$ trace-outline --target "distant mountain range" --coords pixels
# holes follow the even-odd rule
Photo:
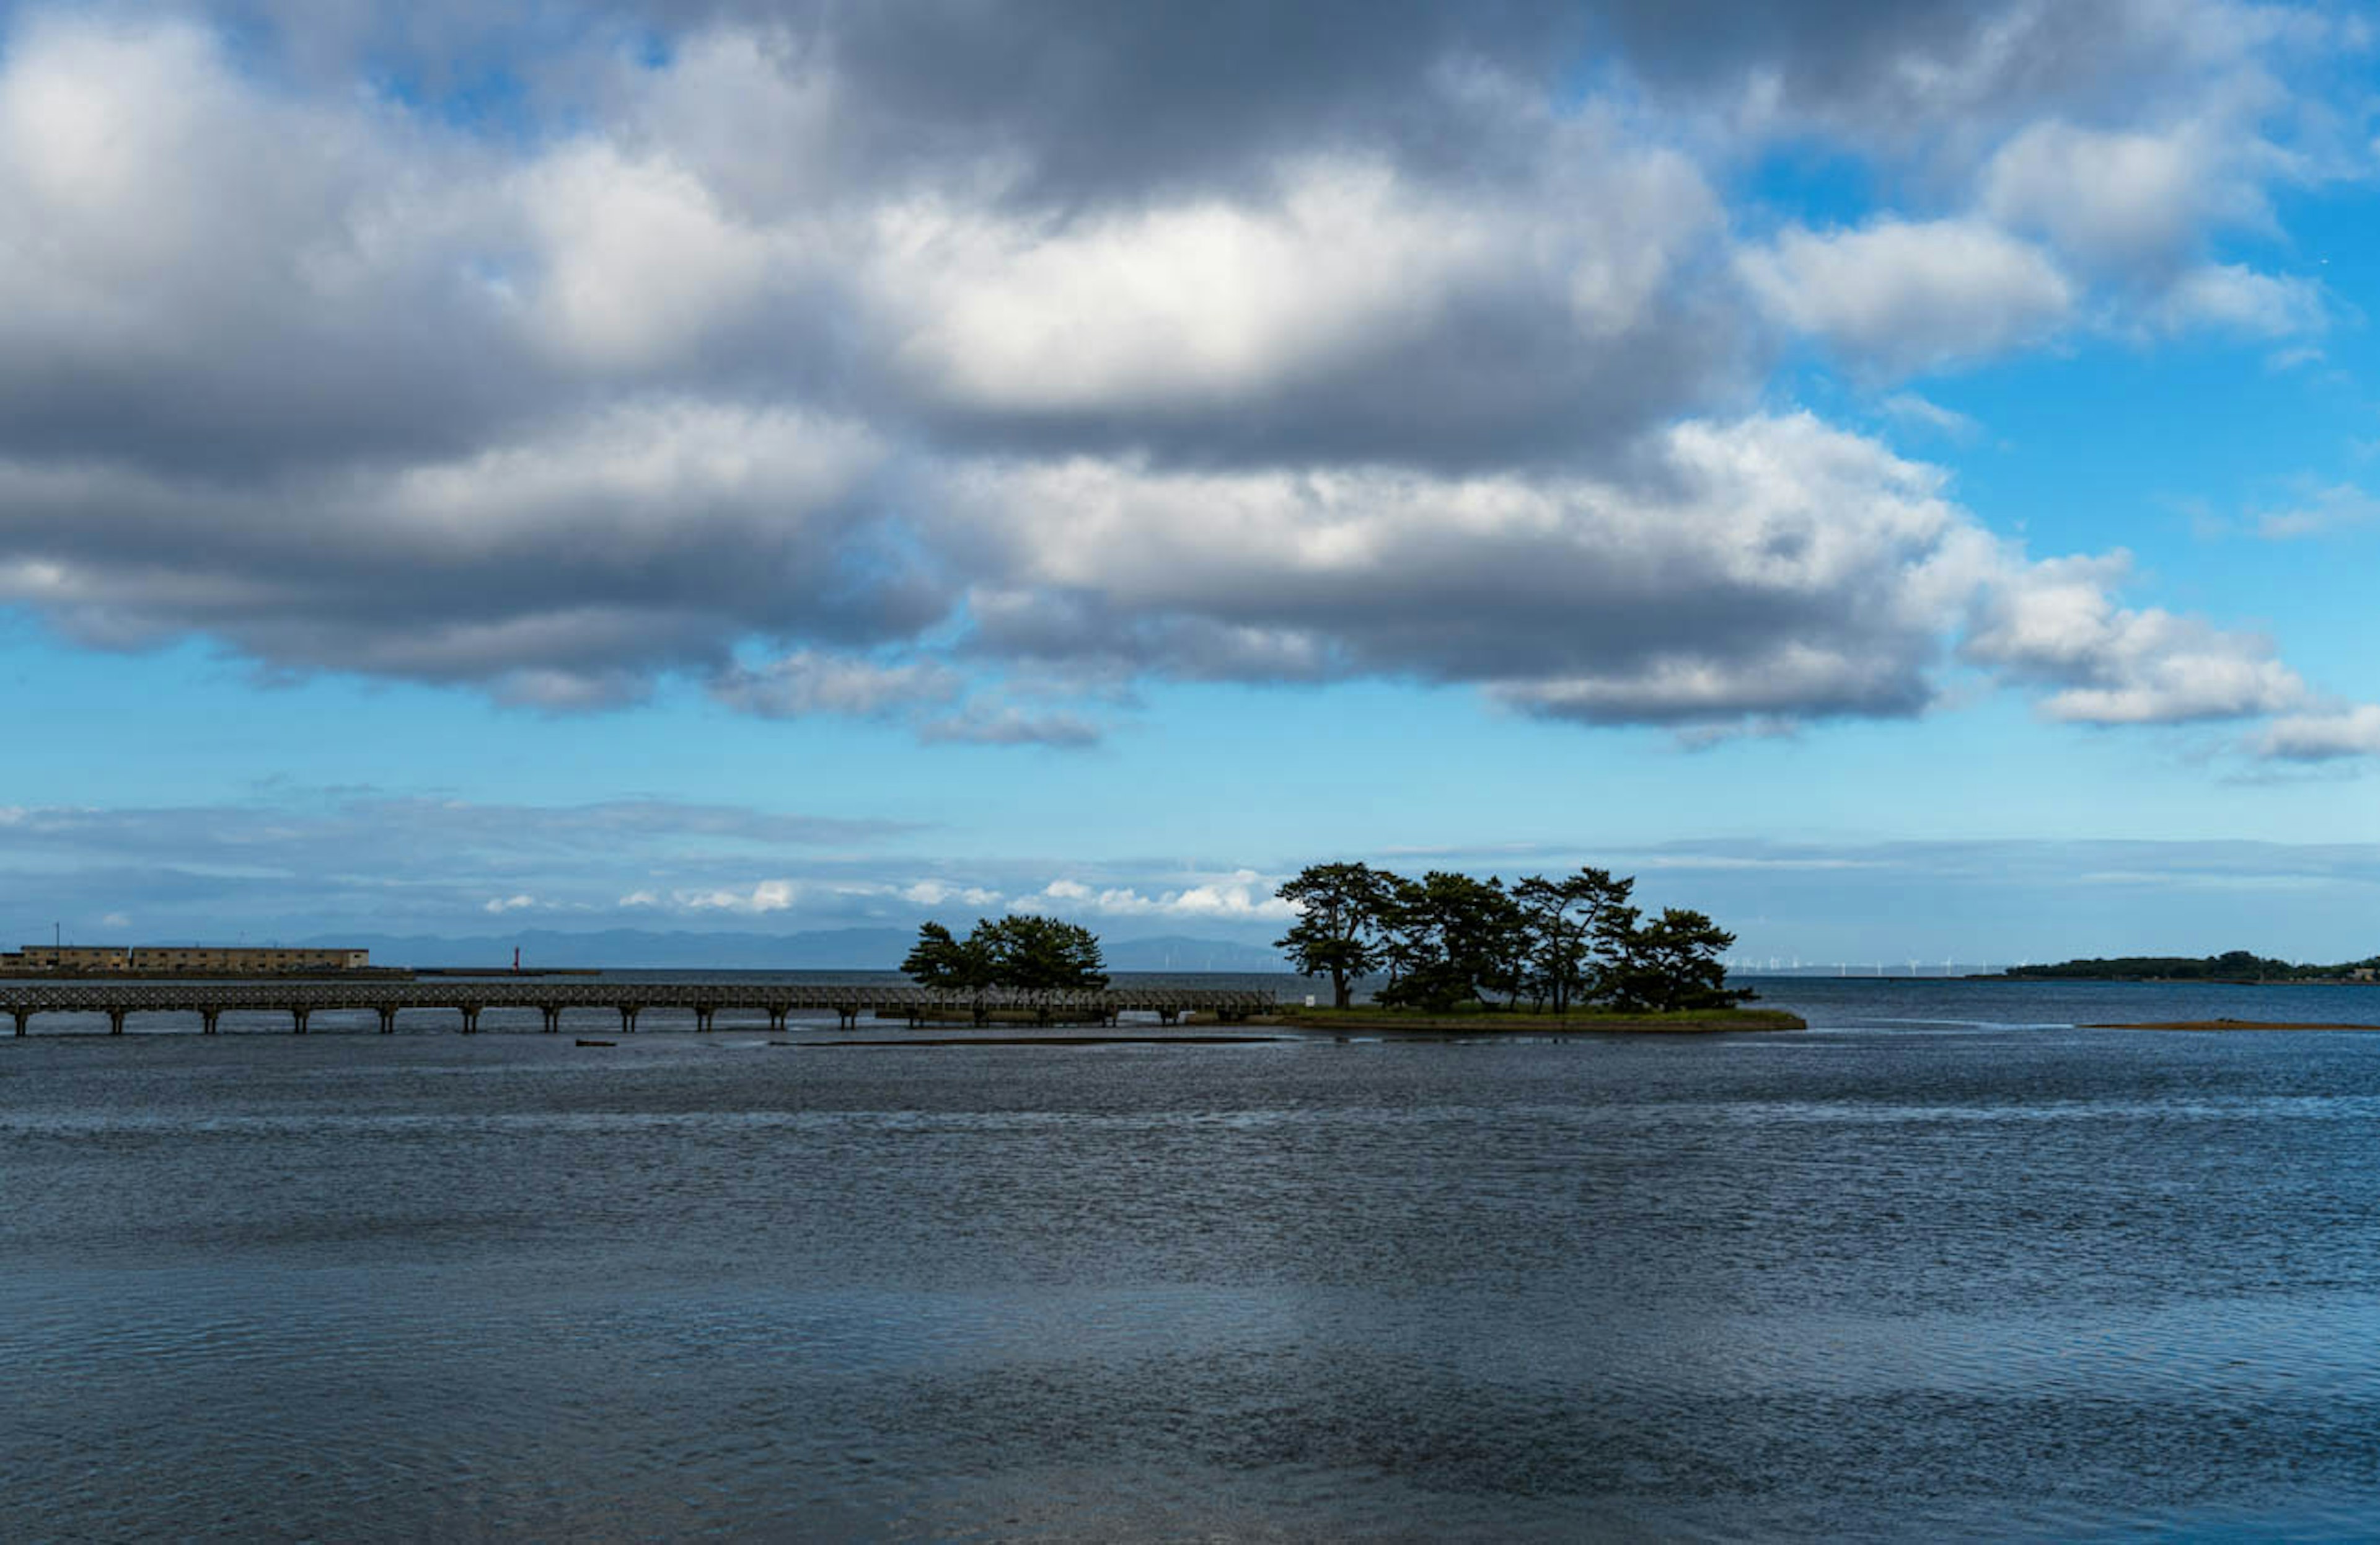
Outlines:
[[[751,932],[670,932],[627,930],[577,933],[545,930],[475,937],[342,934],[297,941],[302,945],[369,948],[374,964],[401,967],[508,967],[517,946],[524,967],[682,969],[895,969],[916,939],[915,931],[885,928],[856,928],[777,935]],[[1177,936],[1101,942],[1111,971],[1274,971],[1285,968],[1277,950],[1235,942]]]

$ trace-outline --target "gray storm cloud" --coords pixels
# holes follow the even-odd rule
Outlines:
[[[1319,681],[1369,675],[1471,687],[1527,713],[1710,730],[1923,712],[1961,671],[2035,692],[2053,717],[2106,724],[2273,714],[2313,700],[2260,639],[2119,600],[2119,570],[2094,558],[2034,561],[1958,506],[1938,471],[1767,398],[1775,362],[1800,348],[1873,385],[2104,330],[2148,338],[2206,327],[2282,341],[2326,324],[2317,283],[2216,261],[2216,236],[2272,222],[2272,189],[2333,176],[2349,152],[2291,77],[2355,38],[2325,11],[2220,4],[1668,5],[635,5],[557,6],[533,29],[474,6],[248,3],[0,12],[0,600],[95,648],[205,637],[273,671],[335,670],[455,685],[553,709],[602,708],[683,679],[751,713],[904,715],[929,739],[1073,745],[1097,738],[1099,691],[1143,677]],[[1792,136],[1829,138],[1931,191],[1852,228],[1785,226],[1730,201],[1746,164]]]

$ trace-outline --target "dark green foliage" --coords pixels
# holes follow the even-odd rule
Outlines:
[[[1630,927],[1620,941],[1620,955],[1612,972],[1609,996],[1615,1006],[1627,1010],[1672,1011],[1732,1007],[1750,994],[1741,990],[1727,990],[1721,955],[1735,942],[1733,934],[1718,928],[1706,915],[1691,909],[1667,908],[1652,923]]]
[[[1108,985],[1099,938],[1082,926],[1038,915],[1019,913],[993,919],[980,919],[965,941],[958,941],[939,922],[927,922],[900,969],[921,985],[947,991],[979,993],[990,989],[1046,990],[1100,990]]]
[[[1628,905],[1634,882],[1633,878],[1615,878],[1606,870],[1584,866],[1577,873],[1556,881],[1532,875],[1515,883],[1512,894],[1526,913],[1530,947],[1526,989],[1536,1003],[1564,1013],[1575,998],[1595,996],[1619,952],[1619,943],[1636,921],[1636,910]]]
[[[1380,968],[1385,963],[1385,921],[1393,900],[1392,877],[1360,863],[1311,864],[1295,878],[1281,886],[1277,895],[1301,907],[1300,918],[1274,946],[1286,952],[1295,970],[1307,977],[1329,975],[1332,979],[1334,1005],[1342,1009],[1350,1004],[1353,980]]]
[[[991,922],[980,922],[968,943],[972,948],[979,939],[988,955],[993,982],[999,987],[1035,990],[1102,990],[1109,984],[1098,937],[1080,925],[1030,913],[1014,913]]]
[[[2240,950],[2204,957],[2129,957],[2078,959],[2057,964],[2010,967],[2005,974],[2016,978],[2071,979],[2143,979],[2244,981],[2350,979],[2380,967],[2380,957],[2337,965],[2299,964]]]
[[[1353,977],[1375,971],[1387,975],[1374,995],[1381,1004],[1448,1012],[1475,1005],[1510,1008],[1524,995],[1559,1014],[1585,1004],[1658,1012],[1730,1007],[1754,994],[1727,988],[1721,956],[1735,938],[1700,912],[1670,907],[1647,925],[1631,901],[1634,881],[1591,866],[1557,880],[1529,875],[1509,888],[1497,876],[1482,881],[1455,871],[1430,871],[1416,881],[1358,864],[1311,865],[1277,893],[1301,908],[1301,919],[1279,943],[1305,975],[1332,975],[1336,1007],[1349,1007]]]
[[[901,970],[923,987],[953,991],[979,991],[993,985],[990,959],[980,942],[983,925],[979,924],[976,935],[963,943],[953,938],[949,930],[936,921],[922,925],[918,941],[901,964]]]

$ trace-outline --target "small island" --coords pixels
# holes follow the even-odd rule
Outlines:
[[[1806,1028],[1800,1017],[1781,1011],[1744,1009],[1750,991],[1727,987],[1722,957],[1735,938],[1699,911],[1671,907],[1648,919],[1632,901],[1634,881],[1592,866],[1562,877],[1524,876],[1511,885],[1450,871],[1429,871],[1416,880],[1359,863],[1311,864],[1277,892],[1300,916],[1278,943],[1298,973],[1332,983],[1330,1006],[1285,1010],[1282,1023],[1313,1029],[1455,1033],[1700,1033]],[[1378,979],[1369,1003],[1354,1003],[1354,988],[1365,979]]]
[[[1275,893],[1298,917],[1277,944],[1298,974],[1332,983],[1329,1007],[1285,1005],[1261,1021],[1308,1031],[1452,1034],[1700,1034],[1807,1028],[1800,1016],[1742,1006],[1755,993],[1728,986],[1722,956],[1735,938],[1699,911],[1670,906],[1648,920],[1632,900],[1634,880],[1590,867],[1560,878],[1526,876],[1511,885],[1451,871],[1431,871],[1415,880],[1360,863],[1311,864]],[[928,921],[900,968],[919,985],[971,998],[976,1027],[1028,1017],[1047,1026],[1051,1009],[1002,1010],[992,994],[1012,991],[1097,991],[1109,983],[1099,939],[1081,925],[1028,912],[979,920],[963,940],[939,921]],[[1378,982],[1366,1002],[1355,1002],[1356,989],[1367,980]]]
[[[1511,885],[1450,871],[1431,871],[1415,880],[1360,863],[1310,865],[1277,893],[1299,911],[1299,921],[1277,943],[1301,974],[1332,981],[1331,1007],[1285,1013],[1283,1021],[1312,1028],[1410,1030],[1463,1033],[1703,1033],[1807,1028],[1795,1015],[1742,1008],[1753,992],[1726,986],[1723,955],[1735,938],[1700,911],[1670,906],[1649,920],[1632,901],[1635,881],[1592,866],[1562,877],[1524,876]],[[1353,1002],[1358,980],[1384,977],[1366,1004]]]

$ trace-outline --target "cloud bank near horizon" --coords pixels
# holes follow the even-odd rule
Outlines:
[[[1923,713],[1978,684],[2027,693],[2051,719],[2103,726],[2244,721],[2243,751],[2288,760],[2372,754],[2371,711],[2310,685],[2256,630],[2156,606],[2119,553],[2035,554],[1961,505],[1944,470],[1776,395],[1783,362],[1806,355],[1889,404],[1927,377],[2090,337],[2317,348],[2336,309],[2313,274],[2255,267],[2233,247],[2277,232],[2281,196],[2373,171],[2330,71],[2373,48],[2366,26],[2329,8],[2204,0],[1815,5],[1210,6],[585,3],[519,26],[469,6],[237,3],[0,9],[0,601],[100,650],[206,639],[267,672],[339,672],[443,685],[556,712],[615,708],[682,681],[742,712],[894,719],[929,741],[1085,746],[1135,682],[1399,680],[1469,688],[1523,714],[1709,736]],[[1810,142],[1864,163],[1899,199],[1831,225],[1779,216],[1748,189],[1762,157]]]
[[[55,917],[86,943],[226,942],[226,918],[252,938],[359,933],[492,939],[534,931],[776,935],[852,928],[909,930],[929,917],[955,925],[1008,911],[1037,911],[1083,922],[1111,940],[1179,935],[1261,947],[1280,936],[1291,913],[1273,892],[1302,865],[1326,858],[1361,858],[1410,875],[1441,868],[1511,879],[1594,864],[1637,876],[1639,902],[1702,907],[1738,932],[1740,956],[1853,963],[2032,958],[2249,949],[2294,959],[2357,960],[2372,953],[2363,923],[2380,889],[2380,844],[2032,840],[1780,842],[1722,838],[1604,845],[1533,841],[1369,855],[1289,853],[1196,861],[1013,855],[958,859],[934,855],[935,830],[654,798],[551,807],[286,789],[269,803],[114,809],[0,807],[0,894],[18,898],[13,916],[0,916],[0,948],[45,937]]]

